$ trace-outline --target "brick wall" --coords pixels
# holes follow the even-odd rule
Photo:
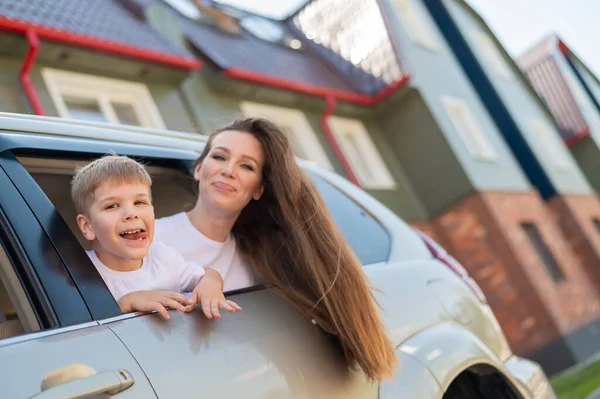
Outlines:
[[[472,193],[430,222],[432,230],[441,238],[440,243],[463,264],[485,293],[514,351],[521,354],[529,353],[599,317],[600,304],[597,296],[588,281],[576,258],[565,241],[560,231],[553,221],[549,210],[536,192],[519,193],[501,192]],[[565,280],[558,283],[554,282],[520,226],[523,222],[534,223],[565,276]]]
[[[600,232],[593,222],[595,218],[600,220],[600,201],[595,193],[586,195],[564,195],[556,196],[550,200],[548,204],[558,225],[561,229],[564,236],[587,275],[596,292],[600,294]]]
[[[424,233],[431,238],[441,245],[445,247],[445,238],[441,237],[437,232],[434,224],[428,221],[406,221],[410,226]]]

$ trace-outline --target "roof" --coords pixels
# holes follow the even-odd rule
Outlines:
[[[305,51],[299,51],[262,40],[245,31],[240,35],[232,35],[221,31],[216,27],[190,20],[182,16],[181,19],[184,32],[194,47],[211,60],[221,69],[240,68],[259,74],[306,84],[318,86],[336,90],[355,92],[355,88],[350,82],[346,82],[318,57]],[[286,31],[290,31],[282,22],[268,20]]]
[[[264,40],[244,29],[241,34],[231,34],[220,29],[209,21],[190,19],[163,2],[178,17],[184,34],[192,46],[212,63],[224,72],[225,76],[247,80],[259,83],[325,97],[329,96],[343,100],[369,105],[382,99],[403,84],[409,77],[405,74],[396,81],[387,83],[363,71],[329,49],[308,39],[294,24],[290,18],[280,21],[263,17],[229,6],[222,9],[240,19],[248,17],[260,19],[289,38],[293,38],[302,42],[302,50],[295,50],[285,45]],[[147,2],[138,0],[126,0],[140,7],[147,7]]]
[[[116,0],[0,0],[0,29],[24,33],[32,30],[42,38],[95,49],[183,68],[196,68],[200,64],[188,52],[171,43],[146,22],[136,18]]]

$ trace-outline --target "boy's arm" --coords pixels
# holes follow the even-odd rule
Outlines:
[[[161,244],[161,250],[163,254],[162,261],[171,265],[173,273],[178,273],[178,277],[180,282],[180,290],[183,292],[193,290],[191,296],[192,304],[185,307],[184,311],[189,312],[193,309],[195,304],[201,304],[203,311],[207,318],[220,318],[219,308],[232,312],[242,310],[235,302],[226,300],[222,292],[224,283],[222,277],[219,272],[214,269],[207,267],[202,267],[195,263],[186,262],[182,255],[170,247]]]
[[[117,302],[123,313],[128,313],[134,311],[158,311],[164,319],[169,319],[170,317],[166,309],[168,307],[175,310],[186,311],[186,306],[182,305],[182,302],[189,306],[194,304],[194,300],[176,292],[151,290],[152,291],[135,291],[127,294],[120,298]]]
[[[193,291],[191,297],[195,304],[200,304],[204,313],[207,318],[220,318],[219,308],[230,312],[241,311],[241,307],[234,302],[226,299],[222,292],[223,286],[223,277],[215,270],[208,267],[204,267],[205,273]],[[192,306],[187,306],[185,310],[189,311],[194,307]]]

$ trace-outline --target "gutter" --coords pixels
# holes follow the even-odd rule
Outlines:
[[[346,157],[342,151],[336,139],[327,122],[328,117],[332,115],[336,105],[336,99],[332,96],[326,96],[326,107],[320,119],[321,127],[327,139],[337,156],[346,175],[350,181],[358,187],[362,188]]]
[[[5,16],[0,16],[0,29],[28,35],[30,31],[35,33],[40,39],[47,39],[67,44],[106,52],[162,64],[178,68],[195,70],[201,67],[200,61],[193,58],[189,58],[142,48],[75,32],[67,30],[54,28],[18,19],[9,18]]]
[[[27,30],[26,35],[28,44],[28,48],[19,76],[20,81],[23,87],[24,92],[30,104],[34,114],[39,115],[45,115],[45,113],[38,96],[30,80],[29,73],[34,62],[39,46],[39,40],[37,34],[34,30]]]
[[[409,80],[409,75],[406,74],[396,81],[385,87],[378,92],[372,95],[365,95],[347,91],[326,88],[319,86],[300,83],[293,81],[251,71],[241,68],[231,67],[223,70],[224,76],[272,86],[278,88],[300,92],[306,94],[322,97],[332,97],[335,99],[368,106],[376,104],[390,95]]]

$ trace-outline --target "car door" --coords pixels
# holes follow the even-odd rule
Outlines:
[[[191,397],[285,399],[283,398],[372,399],[377,398],[378,383],[368,383],[362,373],[349,371],[333,340],[284,301],[270,289],[260,288],[227,294],[228,299],[234,300],[243,308],[242,312],[222,315],[219,320],[208,320],[199,308],[188,314],[171,311],[169,321],[162,320],[157,314],[143,315],[113,322],[108,325],[129,349],[147,375],[160,398]]]
[[[17,174],[8,176],[7,170],[19,168],[11,153],[0,153],[0,255],[0,358],[0,398],[86,397],[95,393],[111,393],[103,397],[128,398],[151,398],[156,396],[145,375],[128,350],[109,328],[94,321],[72,277],[65,268],[61,258],[13,182],[23,177]]]

